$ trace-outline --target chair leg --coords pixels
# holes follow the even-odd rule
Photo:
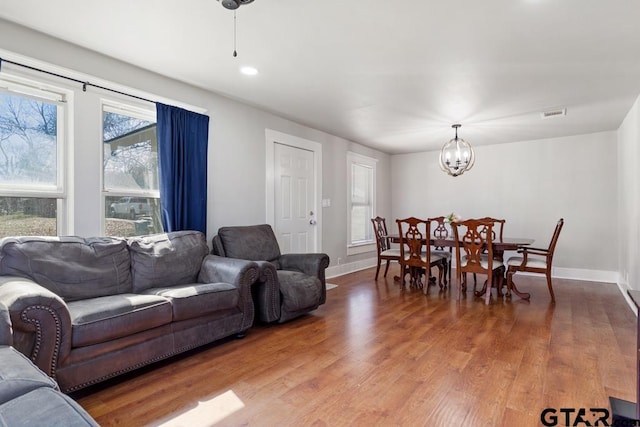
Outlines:
[[[499,275],[498,276],[494,276],[494,281],[496,282],[497,296],[499,297],[503,297],[502,288],[504,284],[504,277],[506,272],[505,271],[504,267],[501,267],[498,271]]]
[[[390,260],[387,260],[386,263],[385,271],[384,273],[384,277],[386,278],[390,263]]]
[[[549,290],[551,297],[552,302],[556,303],[555,302],[555,298],[553,289],[552,284],[552,280],[550,271],[546,273],[547,282]]]
[[[379,279],[378,278],[380,268],[381,264],[381,260],[379,259],[378,259],[377,267],[375,276],[375,280]]]
[[[445,288],[448,284],[447,276],[447,272],[451,270],[448,269],[450,262],[449,264],[446,258],[443,258],[442,264],[443,272],[443,278],[444,286]],[[449,278],[449,282],[451,280],[450,276]]]
[[[491,292],[493,280],[492,273],[490,270],[488,273],[487,282],[487,286],[484,287],[486,288],[485,295],[485,304],[490,306]]]
[[[438,264],[437,266],[438,270],[438,284],[441,290],[442,288],[443,290],[443,276],[445,275],[445,271],[442,264]],[[445,282],[446,284],[446,280],[445,278]]]

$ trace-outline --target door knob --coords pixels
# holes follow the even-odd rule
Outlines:
[[[310,219],[309,224],[313,225],[317,225],[315,224],[317,223],[315,219]]]

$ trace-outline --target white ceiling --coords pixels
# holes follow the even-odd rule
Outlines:
[[[102,2],[21,0],[0,2],[0,17],[136,65],[251,104],[312,127],[390,153],[436,150],[453,135],[452,123],[462,123],[459,135],[474,146],[616,130],[640,92],[640,0],[416,0],[412,1],[258,0],[239,9],[237,19],[238,57],[233,57],[233,13],[214,0],[113,0]],[[566,117],[542,120],[541,111],[567,108]],[[260,73],[253,78],[239,74],[240,65],[254,65]]]

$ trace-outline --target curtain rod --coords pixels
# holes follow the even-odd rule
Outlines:
[[[4,59],[0,57],[0,72],[2,67],[2,63],[4,62],[31,70],[43,73],[60,78],[72,81],[77,83],[82,84],[82,88],[85,93],[88,86],[94,87],[100,89],[108,91],[133,98],[151,103],[156,104],[156,102],[142,97],[106,87],[88,82],[89,81],[84,81],[45,70],[16,62]]]

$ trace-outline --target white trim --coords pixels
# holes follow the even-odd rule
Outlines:
[[[347,254],[348,256],[353,255],[371,252],[375,252],[376,250],[376,244],[374,243],[365,243],[367,244],[352,245],[348,245],[347,248]]]
[[[329,267],[325,270],[325,274],[327,279],[340,276],[351,273],[366,269],[372,267],[376,266],[377,262],[377,257],[375,257],[343,264],[341,264]]]
[[[67,166],[73,164],[73,116],[74,112],[73,105],[74,92],[70,89],[49,83],[48,80],[20,72],[13,73],[2,70],[0,77],[0,92],[5,92],[17,97],[30,99],[45,103],[54,105],[56,109],[57,124],[56,147],[56,183],[52,185],[45,185],[14,183],[0,185],[0,197],[24,197],[56,199],[56,235],[73,234],[73,228],[71,207],[73,200],[73,186],[71,180],[74,172]]]
[[[316,215],[317,226],[315,228],[315,245],[314,252],[322,252],[322,145],[320,143],[266,128],[265,129],[266,153],[265,157],[266,167],[266,223],[275,228],[275,184],[274,180],[275,172],[275,150],[274,145],[278,143],[301,149],[305,149],[314,153],[314,196],[315,194],[313,210]]]
[[[619,274],[613,271],[583,269],[563,268],[552,267],[552,277],[557,278],[587,281],[617,283]]]
[[[372,235],[372,240],[353,244],[351,234],[352,224],[352,218],[351,214],[352,208],[352,175],[354,165],[358,165],[371,169],[371,218],[376,217],[376,200],[377,190],[376,186],[377,178],[377,165],[378,159],[350,151],[347,151],[346,160],[346,167],[347,189],[346,199],[347,205],[346,213],[347,227],[347,255],[351,255],[368,252],[369,250],[360,248],[375,244],[375,236]]]
[[[635,315],[638,316],[638,310],[635,304],[631,299],[628,293],[629,287],[621,282],[622,281],[616,281],[617,285],[619,289],[626,301],[629,306]]]
[[[630,303],[623,285],[618,281],[618,273],[610,271],[563,268],[553,268],[552,278],[567,279],[581,281],[605,283],[616,283]],[[374,257],[348,263],[332,266],[326,269],[326,277],[331,278],[351,273],[375,266],[377,263],[377,257]],[[531,276],[544,277],[544,275],[534,273],[518,272],[517,275],[526,275]],[[633,305],[634,312],[636,311]]]

